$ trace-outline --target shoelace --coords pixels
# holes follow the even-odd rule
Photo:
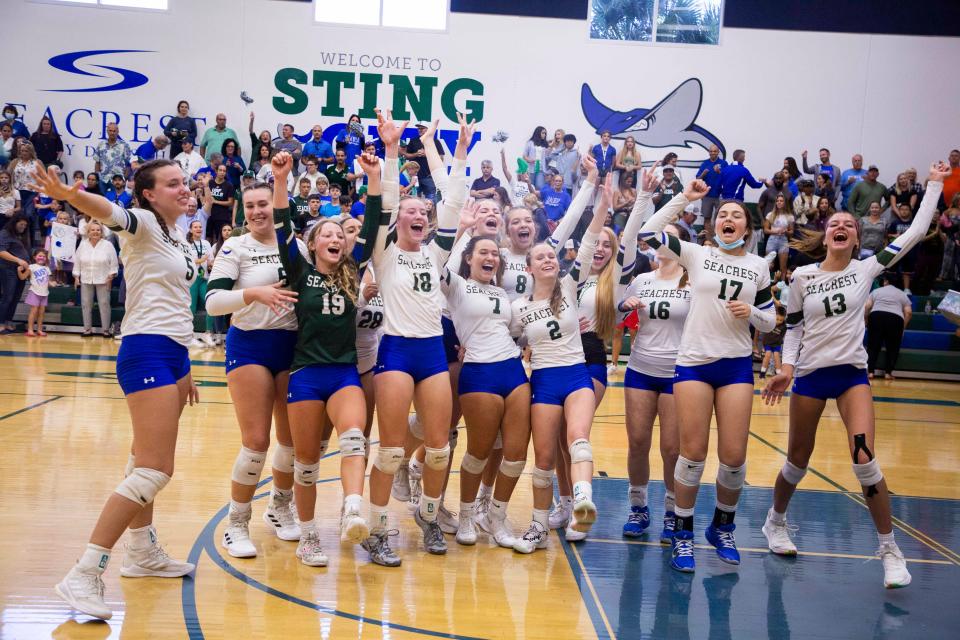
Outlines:
[[[78,583],[79,590],[83,593],[96,593],[102,600],[104,593],[104,584],[97,574],[79,573],[74,578]]]
[[[295,525],[296,522],[292,512],[292,499],[290,500],[275,500],[273,504],[273,511],[280,523],[280,527],[287,527]]]
[[[303,547],[306,552],[311,554],[316,553],[323,553],[323,551],[320,542],[319,536],[307,536],[301,539],[303,542]]]
[[[647,513],[636,511],[632,511],[628,516],[628,524],[642,524],[649,521],[649,517]]]
[[[694,554],[694,545],[692,540],[677,540],[674,549],[674,555],[678,557],[684,556],[688,556],[692,557]]]
[[[529,529],[525,532],[523,536],[523,540],[533,542],[537,542],[541,539],[542,534],[539,528],[532,524]]]
[[[443,542],[443,533],[437,521],[429,522],[428,532],[426,536],[426,541],[427,545],[437,544],[438,543]]]
[[[156,543],[151,546],[148,552],[148,556],[150,560],[161,562],[166,562],[170,561],[170,556],[165,551],[160,544]]]
[[[736,549],[735,538],[733,532],[722,532],[718,531],[717,535],[720,546],[725,548],[732,549]]]

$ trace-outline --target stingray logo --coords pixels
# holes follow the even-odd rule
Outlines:
[[[126,68],[82,62],[85,58],[89,58],[111,54],[136,53],[151,53],[151,51],[139,50],[91,50],[66,53],[55,56],[47,61],[52,67],[70,74],[100,78],[115,79],[114,73],[122,77],[119,82],[105,86],[97,87],[66,89],[49,89],[46,91],[59,92],[93,92],[116,91],[134,88],[147,84],[149,79],[146,75]],[[85,70],[77,66],[78,61],[86,67],[107,71],[112,73],[103,73]]]
[[[708,150],[711,145],[716,145],[720,150],[721,156],[725,156],[725,145],[713,134],[695,123],[702,104],[703,90],[700,80],[692,77],[681,84],[652,108],[636,108],[629,111],[617,111],[601,103],[586,83],[581,88],[581,104],[584,116],[597,133],[608,129],[613,137],[622,139],[632,135],[638,145],[650,148],[685,147],[698,146]],[[677,163],[683,166],[699,166],[700,160],[688,160]]]

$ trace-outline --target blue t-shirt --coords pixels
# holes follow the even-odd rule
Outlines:
[[[351,215],[354,217],[359,217],[365,215],[365,204],[358,200],[351,206]]]
[[[840,184],[842,197],[841,202],[841,206],[843,210],[847,210],[847,204],[852,191],[858,182],[863,181],[863,177],[868,172],[862,168],[858,170],[853,168],[845,170],[841,175]],[[852,177],[856,179],[854,182],[848,184],[848,180]]]
[[[323,162],[322,158],[331,158],[335,156],[332,146],[326,141],[322,139],[316,143],[312,138],[303,145],[301,158],[310,155],[318,157],[318,171],[323,172],[330,163]]]
[[[341,210],[339,205],[335,205],[331,202],[325,202],[321,207],[319,211],[320,215],[328,218],[341,215]]]
[[[723,168],[727,167],[728,163],[723,158],[719,158],[715,161],[708,159],[702,162],[697,171],[697,179],[706,171],[707,173],[702,179],[710,188],[706,197],[717,198],[720,196],[722,173]],[[720,167],[720,171],[715,170],[716,165]]]
[[[147,161],[155,159],[157,155],[157,150],[152,139],[148,141],[138,147],[135,152],[135,156],[142,161]]]
[[[557,192],[552,187],[546,186],[540,191],[540,196],[543,203],[545,212],[549,220],[556,221],[562,218],[572,200],[571,196],[564,190]]]
[[[346,155],[346,166],[351,167],[355,158],[362,152],[364,141],[363,136],[355,134],[348,129],[340,133],[336,139],[338,143],[342,143],[342,147]]]
[[[130,206],[132,199],[131,195],[125,190],[119,193],[111,189],[105,196],[109,201],[117,204],[125,208]]]
[[[44,226],[43,235],[45,237],[50,235],[52,231],[52,223],[56,221],[57,213],[50,209],[46,209],[44,216],[45,221],[50,222],[51,226]],[[51,204],[52,199],[41,195],[40,200],[41,204]]]

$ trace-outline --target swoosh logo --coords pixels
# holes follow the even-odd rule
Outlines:
[[[232,250],[228,249],[222,249],[222,252],[226,255],[232,253]]]
[[[101,78],[113,78],[111,74],[97,73],[78,68],[75,64],[85,58],[112,54],[153,52],[144,50],[90,50],[66,53],[52,57],[47,61],[52,67],[71,74]],[[48,89],[45,91],[60,92],[92,92],[115,91],[134,88],[147,84],[149,79],[146,75],[126,68],[86,63],[90,67],[112,72],[123,77],[120,81],[107,86],[72,89]]]

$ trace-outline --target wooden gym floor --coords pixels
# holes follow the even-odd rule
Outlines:
[[[910,562],[913,584],[905,590],[882,589],[882,567],[873,557],[877,539],[858,494],[835,405],[826,409],[810,471],[790,508],[801,554],[794,562],[769,555],[760,529],[787,444],[786,406],[768,409],[755,399],[746,488],[738,514],[738,541],[744,558],[739,570],[721,564],[709,549],[698,549],[698,571],[692,578],[669,570],[667,553],[653,534],[629,543],[619,535],[627,503],[623,395],[616,375],[594,422],[595,493],[601,516],[588,542],[573,545],[551,533],[550,549],[524,557],[481,540],[474,548],[459,547],[449,536],[446,557],[429,557],[420,548],[420,534],[403,504],[392,503],[403,567],[392,570],[370,565],[363,550],[339,546],[337,524],[340,496],[336,452],[322,462],[318,514],[327,523],[322,535],[332,563],[325,570],[303,567],[294,556],[295,545],[270,535],[260,518],[270,486],[265,477],[255,505],[251,533],[261,555],[249,561],[224,557],[219,544],[228,499],[229,475],[240,439],[223,374],[222,351],[193,352],[195,377],[201,384],[201,405],[184,410],[175,478],[158,499],[156,524],[163,544],[172,554],[198,563],[194,577],[181,580],[119,578],[120,547],[106,575],[107,599],[117,614],[108,624],[72,615],[51,590],[79,555],[102,504],[121,477],[131,439],[126,405],[113,375],[118,342],[69,336],[29,339],[21,335],[0,337],[0,444],[6,457],[0,482],[0,638],[396,638],[865,638],[956,637],[960,614],[960,385],[940,382],[878,381],[874,386],[878,431],[876,453],[893,492],[897,540]],[[509,510],[516,530],[529,521],[530,485],[525,474]],[[713,485],[704,485],[696,514],[698,544],[712,511]],[[652,532],[662,518],[662,482],[651,482]],[[446,504],[456,510],[457,482],[453,479]],[[663,478],[657,455],[653,455],[653,478]],[[704,478],[714,478],[717,463],[711,458]]]

